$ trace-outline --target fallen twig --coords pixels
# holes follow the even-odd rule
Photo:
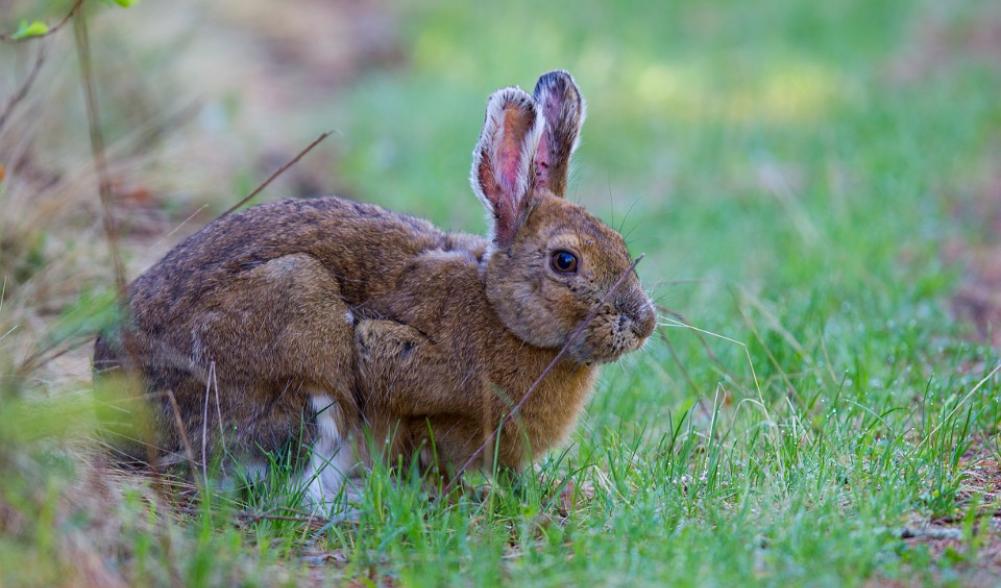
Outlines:
[[[332,134],[332,131],[327,131],[322,133],[312,142],[301,151],[292,159],[285,163],[252,191],[231,207],[221,214],[218,218],[224,217],[238,209],[252,199],[267,187],[274,180],[299,161],[303,157],[324,140]]]
[[[444,494],[449,494],[454,487],[455,482],[460,479],[462,474],[481,456],[509,420],[517,416],[522,408],[549,374],[564,356],[572,345],[580,338],[587,327],[595,318],[600,310],[629,275],[634,272],[637,265],[643,259],[643,255],[639,255],[632,263],[618,278],[601,300],[578,325],[558,352],[512,409],[501,418],[496,428],[492,429],[483,442],[477,449],[456,471],[444,488]]]

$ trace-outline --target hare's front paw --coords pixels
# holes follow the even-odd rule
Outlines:
[[[359,321],[355,329],[355,340],[357,357],[362,366],[378,361],[405,360],[411,356],[418,342],[419,333],[406,325],[393,321],[372,319]]]

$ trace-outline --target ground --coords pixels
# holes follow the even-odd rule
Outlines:
[[[541,71],[560,66],[574,72],[590,107],[568,194],[626,234],[633,254],[646,254],[638,270],[662,309],[659,332],[643,350],[607,368],[570,443],[515,479],[470,478],[468,490],[455,500],[433,500],[419,480],[372,472],[357,521],[328,525],[303,513],[285,475],[243,493],[110,470],[90,445],[95,416],[113,414],[125,400],[91,385],[87,357],[92,331],[113,318],[114,278],[102,229],[71,25],[43,40],[0,46],[0,113],[28,77],[40,48],[46,55],[37,79],[0,128],[0,299],[0,585],[267,585],[339,581],[351,585],[501,584],[885,585],[1001,583],[999,344],[1001,340],[1001,10],[989,0],[927,1],[598,2],[412,3],[306,1],[278,9],[267,1],[179,1],[122,7],[95,3],[88,12],[102,122],[109,149],[115,213],[128,277],[134,277],[182,237],[230,206],[324,130],[335,133],[260,195],[257,200],[335,192],[426,217],[449,229],[483,230],[482,212],[465,182],[487,94],[501,85],[530,86]],[[20,18],[56,22],[71,2],[0,1],[0,31],[14,31]]]

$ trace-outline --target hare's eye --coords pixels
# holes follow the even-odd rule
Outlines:
[[[558,250],[553,253],[551,257],[551,265],[554,271],[561,273],[572,273],[576,272],[578,263],[577,257],[573,254],[564,250]]]

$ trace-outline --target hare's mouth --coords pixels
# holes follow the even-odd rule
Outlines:
[[[585,337],[572,351],[571,355],[579,362],[583,364],[600,364],[614,362],[626,354],[637,350],[642,347],[648,337],[638,332],[635,323],[627,317],[612,315],[603,320],[597,320],[588,330]]]

